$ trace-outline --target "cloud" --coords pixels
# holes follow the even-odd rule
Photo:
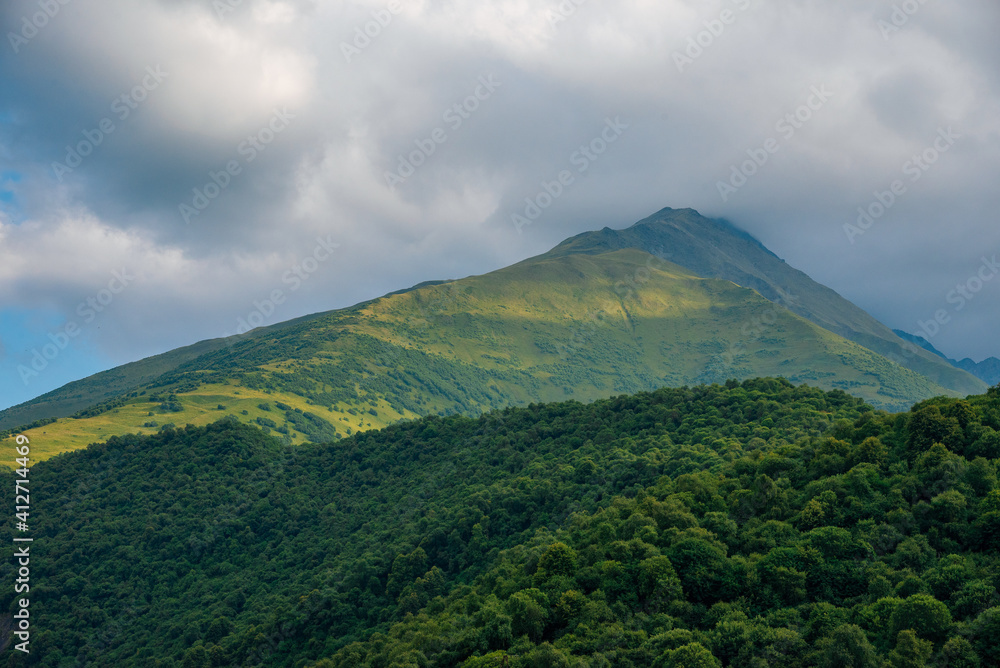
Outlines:
[[[1000,11],[994,1],[974,0],[957,7],[930,0],[892,31],[893,3],[721,0],[717,2],[626,0],[392,2],[380,0],[327,3],[262,0],[112,0],[98,4],[69,1],[29,39],[21,34],[38,10],[37,0],[13,0],[0,9],[6,52],[0,63],[0,154],[5,164],[0,195],[0,294],[7,305],[53,310],[67,319],[123,265],[142,273],[91,337],[115,363],[224,333],[314,247],[317,238],[332,235],[342,248],[274,317],[281,319],[352,303],[423,280],[482,273],[545,250],[569,235],[606,226],[625,226],[664,206],[690,206],[746,227],[777,253],[894,326],[910,330],[977,266],[982,252],[1000,250],[994,178],[1000,165],[1000,56],[993,33]],[[1000,354],[988,332],[1000,327],[1000,313],[985,293],[945,328],[934,343],[953,356]],[[853,244],[843,228],[879,195],[948,127],[962,136]],[[518,230],[511,218],[566,169],[575,180],[531,225]],[[779,148],[726,200],[718,188],[771,138]],[[615,118],[629,129],[592,159],[579,157]],[[69,172],[54,167],[88,140],[95,145]],[[820,107],[802,112],[816,86],[832,92]],[[408,161],[414,171],[400,183],[386,183]],[[207,204],[185,220],[182,205]],[[277,113],[289,119],[278,133],[271,124]],[[93,142],[106,119],[115,127]],[[149,68],[165,73],[152,88]],[[483,78],[499,83],[484,94]]]

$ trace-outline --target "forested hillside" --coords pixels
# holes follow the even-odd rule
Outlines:
[[[231,417],[206,427],[169,429],[152,436],[125,435],[32,467],[32,653],[7,665],[78,666],[595,666],[1000,666],[1000,487],[1000,388],[984,396],[926,401],[899,415],[878,411],[849,395],[766,379],[622,396],[585,405],[574,401],[500,410],[475,419],[430,417],[320,445],[288,446]],[[14,566],[5,561],[0,570],[10,582]]]

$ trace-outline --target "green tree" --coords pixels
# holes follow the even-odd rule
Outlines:
[[[728,594],[726,585],[731,575],[731,569],[724,550],[717,546],[701,538],[693,537],[680,540],[669,549],[668,556],[680,578],[683,591],[691,600],[701,603],[710,603],[724,598]]]
[[[209,653],[203,645],[196,645],[185,652],[182,664],[182,668],[208,668],[211,666]]]
[[[771,605],[782,606],[798,604],[806,598],[806,587],[807,573],[795,568],[799,563],[799,552],[786,548],[775,548],[760,562],[756,566],[757,573],[762,586],[757,594]]]
[[[591,605],[586,596],[575,590],[569,590],[562,593],[555,607],[555,612],[558,622],[563,626],[571,628],[580,623],[586,622],[589,618]]]
[[[935,443],[943,443],[948,446],[962,443],[963,433],[957,419],[952,417],[945,417],[937,405],[927,405],[918,409],[912,414],[908,427],[910,445],[917,450],[925,449]]]
[[[881,467],[884,464],[888,456],[888,451],[886,447],[878,437],[871,436],[866,438],[858,445],[853,454],[852,459],[854,464],[861,463],[871,463]]]
[[[963,637],[956,637],[951,639],[942,647],[940,658],[940,664],[942,668],[980,668],[981,662],[971,643]]]
[[[481,608],[477,616],[477,624],[480,628],[479,638],[481,646],[488,650],[507,649],[513,640],[512,619],[494,595]]]
[[[942,523],[947,523],[958,522],[964,520],[967,503],[965,496],[956,490],[948,490],[936,496],[932,499],[931,504],[934,514],[936,520]]]
[[[900,632],[897,637],[897,641],[895,647],[889,656],[890,662],[894,668],[925,668],[933,652],[933,644],[929,641],[920,639],[914,631],[909,629]]]
[[[851,624],[844,624],[837,627],[829,637],[823,639],[818,645],[820,657],[819,663],[822,668],[878,668],[879,662],[874,648],[863,631],[859,626]]]
[[[1000,458],[1000,432],[988,427],[987,426],[979,437],[968,449],[967,456],[992,460]]]
[[[557,542],[550,546],[543,555],[539,561],[538,568],[545,575],[562,575],[570,577],[575,575],[577,567],[577,556],[575,551],[563,542]]]
[[[928,594],[914,594],[901,602],[892,613],[889,622],[889,631],[892,636],[897,636],[901,631],[912,630],[920,637],[935,642],[943,642],[946,638],[952,622],[951,614],[946,605]]]
[[[394,561],[388,579],[386,590],[389,595],[394,598],[400,594],[405,587],[427,571],[428,558],[426,553],[420,546],[408,554],[399,554]]]
[[[972,489],[974,493],[981,496],[987,494],[997,486],[997,477],[995,467],[985,458],[980,456],[975,458],[970,464],[966,474],[966,481]]]
[[[988,665],[994,666],[1000,664],[1000,607],[993,607],[980,614],[971,625],[974,646],[979,656],[986,661]]]
[[[1000,511],[990,511],[982,514],[973,522],[972,533],[973,539],[977,547],[984,550],[1000,550]],[[982,505],[987,505],[987,502],[992,501],[992,495],[1000,490],[993,490]],[[1000,499],[1000,494],[997,494],[997,498]]]
[[[658,556],[641,561],[639,565],[640,574],[639,585],[640,596],[646,600],[651,609],[660,610],[671,601],[683,599],[683,589],[679,578],[668,557]]]
[[[557,649],[550,643],[546,642],[534,648],[521,658],[516,665],[525,668],[569,668],[571,665],[569,658],[561,651]]]
[[[210,625],[205,639],[212,643],[217,643],[232,632],[233,625],[230,619],[225,616],[215,618]]]
[[[898,568],[910,568],[917,571],[923,571],[932,565],[936,559],[937,554],[925,535],[916,535],[903,540],[897,547],[893,559],[894,565]]]
[[[547,609],[548,603],[545,596],[540,590],[532,588],[513,593],[507,601],[506,608],[511,620],[511,629],[514,637],[525,635],[537,642],[543,635],[547,619]]]
[[[961,589],[953,594],[949,602],[954,614],[961,618],[974,618],[987,609],[998,599],[995,587],[990,583],[981,579],[967,582],[962,585]]]
[[[675,650],[669,650],[654,664],[654,668],[722,668],[722,663],[709,650],[699,643],[695,642],[680,647]]]
[[[892,585],[886,577],[882,575],[878,575],[869,580],[868,591],[869,599],[873,601],[889,596],[893,593]]]

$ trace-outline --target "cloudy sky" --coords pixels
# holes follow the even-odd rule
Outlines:
[[[10,406],[105,368],[237,330],[241,318],[268,323],[351,304],[426,280],[484,273],[546,250],[569,235],[605,226],[624,227],[664,207],[692,207],[745,228],[783,258],[895,327],[916,332],[920,323],[942,316],[931,342],[953,357],[1000,355],[1000,276],[990,263],[1000,251],[1000,40],[1000,7],[995,0],[906,0],[770,0],[392,0],[8,0],[0,10],[4,38],[0,48],[0,407]]]

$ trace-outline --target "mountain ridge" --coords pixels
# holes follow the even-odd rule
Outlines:
[[[948,364],[942,364],[937,356],[909,345],[889,328],[829,288],[813,281],[808,275],[790,266],[751,235],[727,221],[705,218],[692,209],[665,208],[623,230],[604,229],[598,232],[586,232],[567,239],[546,254],[555,255],[578,252],[593,252],[601,248],[637,247],[681,265],[700,275],[726,279],[753,289],[772,302],[783,303],[792,311],[831,331],[870,349],[945,386],[969,393],[982,392],[985,388],[978,380]],[[796,301],[787,300],[787,295],[793,295]],[[743,243],[732,244],[731,238]],[[681,247],[685,252],[674,252]]]
[[[322,442],[429,414],[479,414],[498,407],[570,399],[590,401],[619,393],[764,376],[784,376],[792,381],[848,391],[883,409],[903,410],[919,400],[939,395],[959,396],[987,388],[981,381],[941,363],[964,382],[950,388],[841,336],[794,311],[799,295],[787,294],[783,305],[724,276],[704,276],[675,261],[705,256],[705,248],[640,249],[637,232],[649,242],[663,239],[664,226],[646,221],[627,234],[608,229],[576,236],[545,253],[487,274],[446,281],[430,281],[346,308],[311,315],[228,339],[205,342],[173,359],[174,365],[149,381],[149,366],[163,361],[153,357],[131,368],[142,380],[71,419],[68,404],[55,423],[37,425],[32,432],[49,450],[39,452],[46,457],[121,433],[151,433],[173,423],[207,425],[226,413],[279,434],[289,443]],[[663,210],[721,234],[734,247],[715,254],[715,263],[747,264],[749,258],[767,255],[770,268],[785,264],[748,234],[688,211]],[[0,425],[16,426],[9,412],[0,413]],[[852,305],[855,318],[872,318]],[[105,376],[82,380],[98,386]]]
[[[1000,383],[1000,359],[992,356],[977,362],[967,357],[960,360],[953,359],[936,349],[925,337],[894,329],[893,331],[901,338],[916,344],[947,361],[951,365],[970,373],[992,386]]]

